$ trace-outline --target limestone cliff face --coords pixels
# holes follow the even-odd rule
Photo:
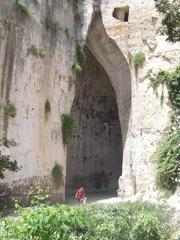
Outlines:
[[[149,187],[153,187],[154,177],[153,154],[168,128],[171,109],[166,90],[162,105],[160,98],[162,89],[159,89],[159,96],[155,94],[150,86],[150,79],[153,73],[157,73],[160,69],[167,70],[174,69],[179,63],[180,46],[176,44],[171,44],[165,41],[166,37],[160,35],[160,26],[161,18],[156,11],[153,0],[148,1],[136,0],[123,1],[111,0],[103,0],[99,1],[87,0],[70,1],[66,0],[45,0],[38,4],[33,1],[22,1],[32,13],[32,17],[26,17],[16,10],[11,0],[2,0],[0,6],[0,128],[4,130],[7,138],[14,138],[18,145],[10,149],[0,147],[4,153],[10,154],[12,158],[17,160],[22,169],[16,173],[8,173],[2,183],[17,184],[21,185],[36,177],[50,176],[53,167],[56,162],[64,167],[65,180],[70,183],[75,179],[79,184],[83,184],[86,178],[92,187],[94,173],[100,183],[104,179],[112,182],[113,176],[113,168],[117,170],[114,164],[114,156],[119,152],[119,177],[122,173],[127,195],[149,191]],[[62,139],[60,115],[71,111],[73,105],[72,112],[77,113],[77,128],[67,150],[62,143]],[[93,57],[85,67],[82,73],[75,76],[71,69],[74,61],[76,43],[74,39],[86,39],[83,43]],[[115,137],[111,138],[112,122],[107,118],[99,117],[100,111],[104,111],[104,116],[113,109],[117,112],[119,123],[120,138]],[[5,117],[3,107],[9,99],[17,107],[17,114],[15,118]],[[144,52],[146,60],[142,68],[135,69],[132,60],[133,55],[140,51]],[[46,31],[45,20],[48,16],[58,23],[59,29]],[[29,55],[27,50],[33,45],[43,50],[45,57]],[[99,105],[99,99],[111,97],[117,101],[114,105]],[[92,117],[94,123],[89,125],[85,136],[83,130]],[[50,111],[46,117],[45,106],[47,100],[50,104]],[[70,86],[70,80],[76,76],[76,92],[74,85]],[[102,90],[96,89],[96,81],[101,85],[104,79]],[[107,139],[102,141],[93,136],[94,132],[100,132],[99,139]],[[103,158],[105,162],[103,166],[107,166],[96,174],[96,170],[102,166]],[[94,88],[94,90],[83,93],[87,86]],[[96,73],[90,74],[95,64],[94,70],[100,69]],[[81,102],[85,104],[87,114],[85,114]],[[90,107],[97,113],[93,116]],[[108,166],[111,171],[112,175],[108,175]],[[59,192],[65,193],[63,186]],[[77,171],[71,166],[78,166]],[[82,99],[76,105],[77,99]],[[115,149],[116,144],[121,145]]]
[[[70,111],[73,98],[73,87],[69,88],[70,80],[72,73],[71,69],[74,62],[75,42],[74,12],[73,1],[42,1],[38,5],[33,1],[18,1],[27,7],[32,14],[30,18],[15,8],[14,0],[3,0],[0,4],[0,93],[0,128],[3,129],[8,139],[14,139],[18,145],[9,149],[3,147],[3,152],[10,154],[12,159],[16,159],[21,169],[16,173],[7,173],[6,177],[3,181],[14,185],[25,185],[35,177],[50,176],[51,170],[56,162],[65,168],[66,157],[65,150],[62,143],[61,132],[61,114]],[[17,113],[15,118],[7,117],[4,113],[4,107],[8,100],[16,106]],[[46,22],[48,18],[57,25],[57,29],[47,29]],[[42,51],[42,56],[31,53],[33,47],[38,51]],[[50,111],[46,113],[45,105],[48,100],[50,107]],[[70,36],[67,36],[67,30]]]

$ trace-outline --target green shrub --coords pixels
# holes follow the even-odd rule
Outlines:
[[[70,38],[70,36],[69,29],[67,27],[65,30],[65,34],[68,39]]]
[[[143,52],[139,52],[134,55],[132,60],[135,66],[137,67],[142,66],[145,60],[145,54]]]
[[[0,179],[2,179],[6,176],[4,176],[4,172],[7,170],[16,172],[18,170],[17,161],[12,161],[10,160],[10,156],[1,154],[1,150],[0,153]]]
[[[15,118],[16,114],[16,109],[15,105],[11,103],[8,101],[6,105],[4,106],[4,110],[5,114],[13,118]]]
[[[77,43],[76,48],[76,61],[73,65],[73,69],[78,72],[80,72],[82,70],[82,66],[86,59],[86,56],[79,43]]]
[[[76,121],[74,117],[70,114],[64,114],[61,116],[62,126],[62,138],[64,145],[68,144],[69,141],[73,134],[74,129],[76,124]]]
[[[88,229],[85,225],[85,216],[79,208],[74,208],[63,205],[52,206],[44,206],[26,209],[21,212],[19,217],[14,222],[14,218],[10,217],[5,219],[4,221],[0,223],[0,240],[10,240],[14,239],[19,240],[27,239],[42,240],[70,240],[69,236],[72,232],[74,236],[78,236],[83,233]]]
[[[51,30],[56,31],[57,31],[57,26],[58,28],[57,23],[58,22],[54,22],[51,18],[47,17],[45,19],[45,26],[47,31]]]
[[[94,204],[85,208],[85,212],[88,217],[89,228],[88,236],[84,239],[95,240],[100,240],[98,239],[107,240],[153,240],[165,240],[169,239],[170,231],[169,220],[170,216],[164,208],[156,206],[156,205],[144,202],[139,202],[131,203],[127,203],[115,204]]]
[[[50,188],[46,186],[46,187],[39,185],[35,186],[32,186],[28,194],[29,198],[30,196],[31,202],[31,206],[38,206],[44,204],[48,204],[50,199]]]
[[[180,182],[180,135],[180,131],[175,132],[175,131],[173,132],[167,136],[167,138],[163,141],[158,150],[155,158],[156,162],[156,182],[158,187],[162,190],[175,191],[175,190],[177,186]]]
[[[28,7],[24,5],[20,3],[19,4],[19,0],[15,0],[15,7],[17,11],[25,15],[26,16],[31,17],[32,15],[32,14],[28,8],[26,8]]]
[[[108,204],[97,204],[87,205],[80,207],[71,207],[63,205],[51,206],[43,206],[32,208],[27,208],[21,211],[16,219],[9,217],[0,222],[0,239],[5,240],[10,240],[14,239],[19,240],[27,239],[42,240],[48,239],[55,240],[168,240],[171,232],[170,229],[169,220],[171,216],[166,209],[146,202],[136,202],[134,203]]]
[[[63,180],[63,169],[60,165],[56,163],[52,170],[51,175],[55,184],[60,185],[62,184]]]
[[[38,48],[34,45],[30,45],[32,46],[29,48],[28,47],[27,54],[28,55],[32,55],[36,57],[41,57],[41,58],[45,57],[45,54],[43,49],[42,48]]]
[[[157,151],[155,155],[156,165],[157,170],[156,173],[156,181],[157,185],[161,190],[173,192],[177,189],[176,188],[180,181],[180,123],[180,68],[177,68],[174,72],[170,73],[165,71],[160,71],[156,76],[151,79],[151,86],[156,90],[160,84],[167,86],[169,96],[173,105],[173,110],[172,119],[171,130],[169,134],[161,144]]]

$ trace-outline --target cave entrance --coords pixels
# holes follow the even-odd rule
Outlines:
[[[115,93],[108,76],[103,68],[90,51],[87,46],[84,49],[87,59],[82,71],[77,76],[77,82],[75,98],[72,108],[72,114],[77,120],[77,127],[68,147],[66,182],[67,188],[75,189],[79,186],[83,186],[90,191],[102,190],[103,191],[108,191],[117,189],[118,178],[121,174],[122,170],[122,151],[123,153],[121,130]]]
[[[131,101],[131,76],[128,63],[117,45],[107,34],[103,24],[101,12],[97,12],[94,16],[90,27],[88,33],[84,50],[86,54],[87,58],[86,62],[81,72],[77,74],[76,85],[76,90],[75,97],[72,108],[72,113],[77,120],[77,128],[68,146],[67,153],[66,178],[66,194],[70,189],[74,190],[81,185],[85,187],[88,192],[99,191],[113,191],[115,195],[118,185],[118,178],[122,175],[126,176],[129,162],[129,149],[126,143],[128,135],[130,123]]]

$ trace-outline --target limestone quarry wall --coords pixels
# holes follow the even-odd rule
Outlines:
[[[74,62],[76,42],[72,39],[87,39],[86,43],[91,52],[104,69],[108,76],[116,95],[118,110],[122,133],[123,145],[123,166],[122,173],[127,195],[133,194],[137,192],[145,192],[154,187],[154,176],[153,155],[159,143],[165,134],[169,126],[171,106],[166,89],[163,104],[161,102],[161,88],[159,88],[159,95],[155,94],[150,86],[150,76],[161,69],[166,70],[174,69],[179,63],[180,49],[179,43],[171,44],[165,41],[166,37],[160,35],[160,27],[161,17],[156,11],[153,0],[146,1],[140,0],[119,1],[115,0],[104,0],[100,1],[86,0],[45,0],[37,6],[33,1],[24,0],[20,1],[27,5],[32,13],[32,17],[26,17],[16,11],[12,0],[1,0],[0,5],[0,127],[9,139],[13,139],[18,143],[16,147],[9,148],[1,147],[2,152],[10,155],[12,159],[16,159],[21,169],[16,173],[7,172],[6,177],[1,183],[9,183],[17,194],[19,190],[18,186],[22,186],[19,196],[29,183],[45,178],[46,180],[50,178],[51,171],[55,163],[59,163],[64,169],[64,177],[66,173],[66,156],[67,152],[62,143],[61,123],[60,118],[61,114],[70,112],[75,94],[75,86],[70,86],[70,81],[73,77],[72,68]],[[113,17],[114,8],[129,7],[129,16],[128,23]],[[146,59],[143,67],[135,69],[132,62],[132,56],[139,51],[144,52]],[[9,99],[17,107],[17,114],[15,118],[11,118],[4,115],[4,106]],[[47,30],[44,23],[46,17],[50,17],[57,21],[59,26],[57,31]],[[42,49],[45,55],[43,58],[27,54],[28,50],[33,44]],[[45,113],[45,104],[47,100],[50,102],[51,110],[47,117]],[[59,191],[62,200],[64,194],[64,185]],[[68,38],[66,28],[72,36]]]
[[[40,4],[35,4],[34,1],[21,1],[21,3],[26,5],[32,14],[31,17],[26,16],[16,10],[14,6],[14,1],[10,0],[3,0],[0,3],[0,90],[0,128],[3,129],[8,139],[14,139],[18,146],[10,148],[1,148],[3,153],[10,154],[11,159],[17,160],[20,170],[16,173],[11,173],[7,172],[6,177],[2,182],[11,184],[11,188],[14,186],[21,185],[20,196],[25,190],[26,186],[40,180],[44,175],[48,179],[55,162],[66,168],[66,153],[62,143],[61,130],[61,114],[66,113],[70,111],[74,93],[73,87],[69,88],[70,80],[72,73],[71,69],[74,62],[75,42],[74,12],[73,1],[44,1]],[[8,100],[15,105],[17,112],[15,119],[4,115],[4,107]],[[45,19],[49,18],[58,24],[57,30],[46,30]],[[28,50],[33,45],[38,49],[42,49],[44,56],[35,56],[31,54],[28,55]],[[50,111],[46,117],[45,106],[47,99],[50,104]],[[65,30],[68,29],[70,37],[66,36]],[[60,189],[61,196],[65,189]],[[17,188],[13,191],[17,192]]]

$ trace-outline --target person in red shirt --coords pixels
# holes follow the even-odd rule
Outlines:
[[[77,189],[75,196],[75,198],[79,201],[77,202],[82,203],[84,201],[85,197],[85,191],[83,187],[79,187],[81,188]]]

